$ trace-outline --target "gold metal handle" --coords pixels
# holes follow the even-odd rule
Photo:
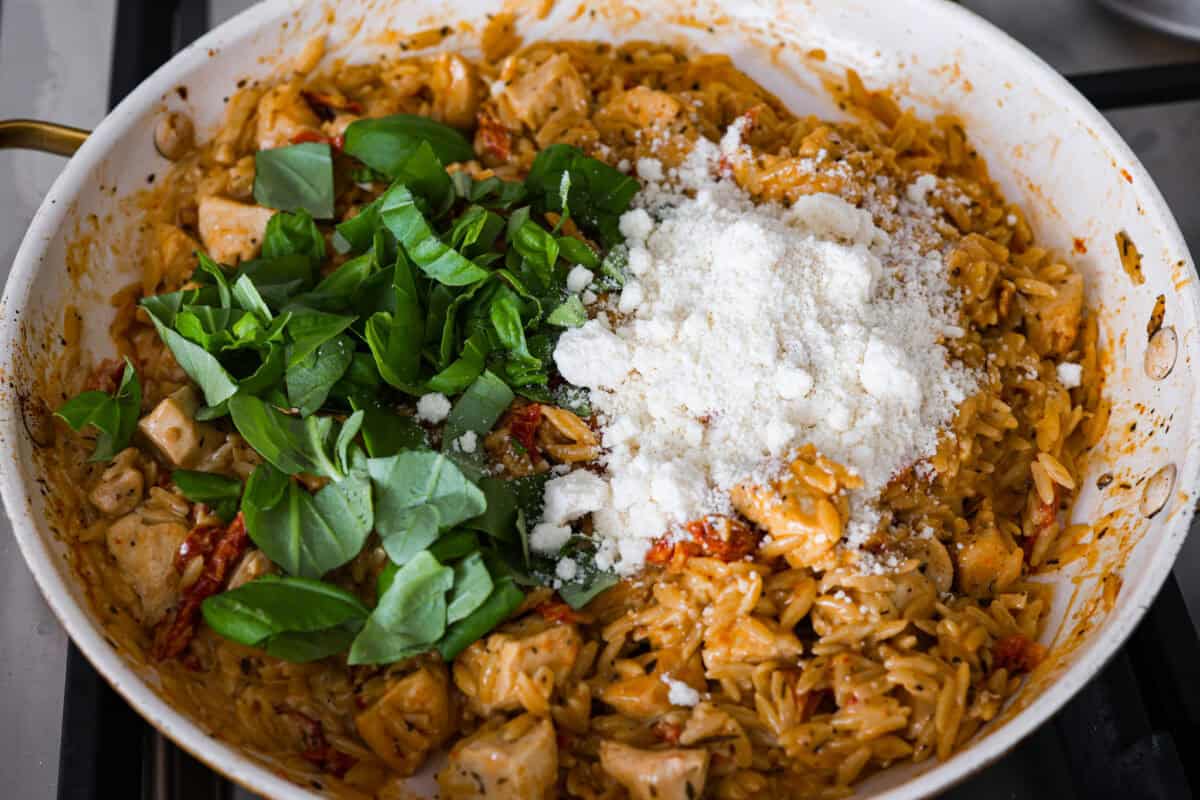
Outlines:
[[[90,132],[82,129],[36,120],[16,119],[18,120],[0,120],[0,149],[30,149],[69,157],[74,154],[86,139]]]

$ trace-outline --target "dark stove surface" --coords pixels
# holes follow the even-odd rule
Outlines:
[[[1059,714],[1000,760],[941,796],[950,800],[1009,800],[1046,798],[1056,800],[1183,800],[1200,794],[1200,642],[1175,578],[1171,578],[1126,646]],[[149,726],[119,698],[72,646],[68,658],[58,790],[59,800],[106,800],[114,798],[153,800],[209,800],[251,797],[178,749]],[[202,0],[119,0],[110,99],[113,105],[165,60],[208,28],[209,3]],[[1200,63],[1118,69],[1072,76],[1074,84],[1101,109],[1200,99]]]

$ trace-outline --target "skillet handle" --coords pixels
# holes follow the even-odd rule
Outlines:
[[[86,139],[90,132],[82,129],[36,120],[18,119],[14,120],[0,120],[0,149],[29,149],[68,157],[74,154]]]

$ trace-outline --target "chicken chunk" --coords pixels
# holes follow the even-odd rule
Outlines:
[[[165,398],[146,416],[138,424],[139,431],[161,454],[175,468],[191,468],[206,454],[213,451],[223,443],[225,437],[211,425],[193,420],[198,402],[189,386]]]
[[[137,594],[141,604],[140,620],[147,625],[156,624],[177,601],[180,593],[180,575],[175,566],[176,554],[190,532],[186,520],[188,506],[186,502],[157,487],[151,490],[149,498],[136,509],[113,523],[106,533],[106,544],[120,571]]]
[[[305,134],[320,134],[321,121],[304,97],[299,84],[285,83],[271,89],[264,94],[258,104],[256,128],[256,143],[259,150],[271,149],[288,145]]]
[[[474,66],[456,54],[442,53],[437,58],[433,67],[430,86],[433,96],[432,110],[434,118],[454,127],[469,128],[473,124],[480,101],[479,80]]]
[[[1031,297],[1029,301],[1034,313],[1028,319],[1028,332],[1031,344],[1040,352],[1064,356],[1072,347],[1078,334],[1082,314],[1084,290],[1083,277],[1077,273],[1073,273],[1062,282],[1055,285],[1056,295],[1052,297]]]
[[[983,598],[1004,590],[1020,577],[1023,560],[1023,552],[1017,544],[998,530],[992,528],[981,533],[963,544],[955,553],[959,589],[974,597]]]
[[[632,800],[692,800],[701,796],[705,784],[710,753],[699,749],[643,750],[612,741],[603,741],[600,747],[600,760],[602,768],[627,789]]]
[[[143,266],[143,289],[146,294],[155,294],[161,284],[174,288],[189,278],[196,268],[195,252],[199,247],[193,238],[176,225],[165,223],[156,223],[153,227],[153,233],[155,246],[148,251],[147,259]]]
[[[510,85],[498,98],[501,110],[508,116],[520,121],[534,131],[540,130],[553,115],[584,115],[588,106],[588,94],[582,81],[567,55],[561,53],[555,55]]]
[[[88,495],[93,505],[103,513],[113,516],[121,516],[133,511],[142,500],[145,486],[145,478],[140,466],[139,450],[131,447],[120,452],[105,470],[97,484]]]
[[[490,800],[537,800],[555,797],[558,768],[558,756],[554,725],[550,721],[525,714],[499,726],[486,727],[455,745],[450,752],[447,763],[438,776],[442,796],[451,800],[486,798]]]
[[[563,684],[575,661],[581,646],[581,637],[573,624],[554,624],[547,627],[520,625],[507,631],[493,634],[486,639],[476,642],[460,655],[455,664],[454,677],[456,685],[467,696],[472,707],[483,715],[520,709],[523,705],[522,692],[550,690]],[[538,678],[548,679],[544,685]]]
[[[268,222],[275,212],[265,207],[241,203],[221,197],[210,196],[200,199],[198,207],[198,227],[205,250],[215,260],[222,263],[233,264],[252,259],[258,254]]]
[[[441,664],[424,666],[400,680],[367,710],[357,715],[355,722],[359,733],[376,754],[393,769],[405,776],[413,774],[424,762],[429,753],[443,744],[455,730],[455,722],[446,668]]]

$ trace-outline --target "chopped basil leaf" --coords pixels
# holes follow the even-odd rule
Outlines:
[[[265,576],[233,589],[207,598],[202,605],[202,614],[209,627],[222,636],[248,646],[261,646],[277,635],[314,633],[342,627],[360,625],[368,616],[369,610],[353,595],[334,586],[305,578]],[[291,652],[290,645],[280,650]]]
[[[235,426],[244,439],[267,461],[290,476],[302,472],[338,480],[345,476],[329,451],[333,441],[334,420],[329,417],[310,416],[303,419],[284,414],[258,398],[239,394],[229,400],[229,410]]]
[[[391,663],[430,650],[446,630],[446,593],[454,583],[454,570],[441,565],[429,552],[419,552],[397,572],[381,596],[377,605],[351,646],[348,661],[351,665]]]
[[[517,587],[512,578],[506,576],[495,580],[492,592],[484,602],[467,617],[453,624],[438,643],[436,647],[444,660],[451,661],[468,646],[481,638],[498,625],[507,619],[524,601],[524,593]]]
[[[358,159],[376,171],[394,179],[400,176],[404,166],[423,143],[427,144],[431,151],[442,164],[466,161],[475,158],[471,143],[458,131],[426,117],[406,114],[397,114],[388,117],[360,119],[348,126],[344,135],[344,152]]]
[[[334,216],[334,181],[331,149],[328,144],[310,142],[271,149],[258,151],[255,156],[254,199],[260,205],[285,211],[306,211],[318,219],[328,219]]]
[[[231,522],[236,515],[243,490],[242,481],[216,474],[189,470],[177,470],[172,473],[172,481],[187,499],[193,502],[204,503],[225,522]]]
[[[89,425],[95,427],[98,432],[94,449],[89,461],[109,461],[128,446],[141,412],[142,391],[139,379],[131,362],[126,359],[121,381],[115,393],[111,395],[98,391],[84,392],[63,404],[55,413],[77,432]]]

